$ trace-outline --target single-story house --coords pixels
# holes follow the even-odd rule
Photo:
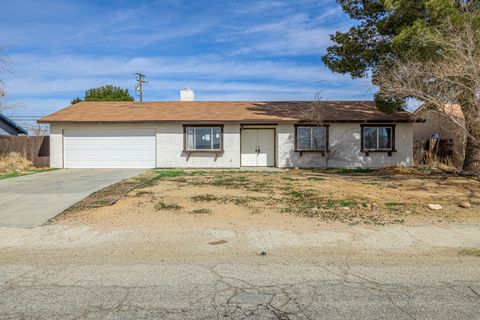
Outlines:
[[[11,136],[26,135],[28,134],[27,130],[26,130],[4,115],[0,113],[0,136]]]
[[[80,102],[41,119],[37,122],[50,124],[50,151],[51,167],[62,168],[220,168],[259,167],[338,167],[349,168],[394,165],[410,166],[413,162],[413,127],[414,119],[408,111],[386,114],[376,110],[374,102],[366,101],[333,101],[321,104],[322,123],[313,123],[302,119],[299,112],[303,107],[314,108],[318,105],[314,102],[281,102],[175,101],[171,102]]]

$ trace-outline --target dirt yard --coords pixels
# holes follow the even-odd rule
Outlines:
[[[480,182],[474,179],[456,176],[423,174],[413,175],[385,175],[380,172],[327,172],[303,170],[292,170],[265,172],[236,171],[152,170],[140,176],[109,187],[94,194],[37,230],[25,231],[23,235],[11,234],[0,246],[10,247],[19,245],[50,248],[53,242],[59,247],[82,246],[104,246],[115,248],[113,254],[122,259],[131,254],[148,259],[185,258],[228,257],[250,257],[265,251],[278,257],[312,257],[314,253],[341,253],[350,257],[372,252],[402,254],[429,254],[435,250],[457,255],[464,253],[470,256],[477,255],[480,248]],[[427,204],[440,204],[444,209],[436,211],[428,209]],[[471,208],[461,208],[459,204],[466,201],[470,202]],[[63,255],[72,258],[67,249]]]
[[[360,173],[319,172],[304,170],[290,170],[266,172],[248,171],[206,171],[154,170],[134,180],[127,181],[93,195],[82,204],[58,218],[56,222],[72,224],[88,224],[98,227],[127,227],[155,228],[167,221],[190,220],[196,223],[224,220],[239,224],[252,222],[269,224],[282,223],[288,220],[303,221],[307,224],[318,223],[370,224],[374,225],[439,223],[446,222],[475,223],[480,221],[480,181],[464,177],[432,175],[382,175],[378,172]],[[442,210],[430,210],[427,204],[438,204],[442,206]],[[463,208],[458,205],[467,201],[471,207]]]

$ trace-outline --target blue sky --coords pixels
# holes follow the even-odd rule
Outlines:
[[[86,89],[106,84],[112,84],[127,88],[133,93],[135,72],[145,73],[149,82],[145,89],[144,100],[178,100],[180,88],[188,87],[194,88],[198,100],[311,100],[318,90],[325,99],[334,100],[372,99],[373,89],[368,79],[352,81],[349,76],[331,73],[321,62],[321,56],[330,43],[329,34],[349,28],[352,23],[333,0],[263,1],[193,1],[171,0],[145,1],[110,1],[6,0],[1,3],[0,18],[0,45],[10,60],[9,71],[3,78],[8,95],[1,102],[21,107],[9,111],[16,115],[45,115],[67,106],[73,97],[82,97]]]

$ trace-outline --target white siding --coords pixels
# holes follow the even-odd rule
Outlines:
[[[193,152],[189,156],[183,152],[183,127],[181,123],[162,124],[153,124],[51,124],[50,133],[50,151],[51,167],[63,168],[63,140],[62,129],[69,130],[90,130],[110,128],[116,130],[141,128],[156,130],[157,152],[156,167],[167,168],[184,168],[188,167],[195,168],[240,168],[240,124],[224,124],[224,153],[216,157],[215,153]],[[330,124],[330,138],[331,156],[328,157],[328,166],[352,168],[357,167],[379,167],[387,165],[403,165],[408,166],[412,165],[413,149],[413,131],[412,124],[396,124],[396,151],[389,157],[387,153],[371,153],[368,158],[360,150],[360,124]],[[319,153],[305,153],[301,156],[294,149],[295,128],[293,124],[281,124],[276,127],[277,131],[277,167],[324,167],[326,158]]]

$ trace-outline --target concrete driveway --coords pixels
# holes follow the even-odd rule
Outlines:
[[[15,227],[28,228],[40,225],[44,223],[72,205],[94,192],[105,187],[125,179],[138,175],[145,170],[139,169],[65,169],[0,180],[0,227]]]

